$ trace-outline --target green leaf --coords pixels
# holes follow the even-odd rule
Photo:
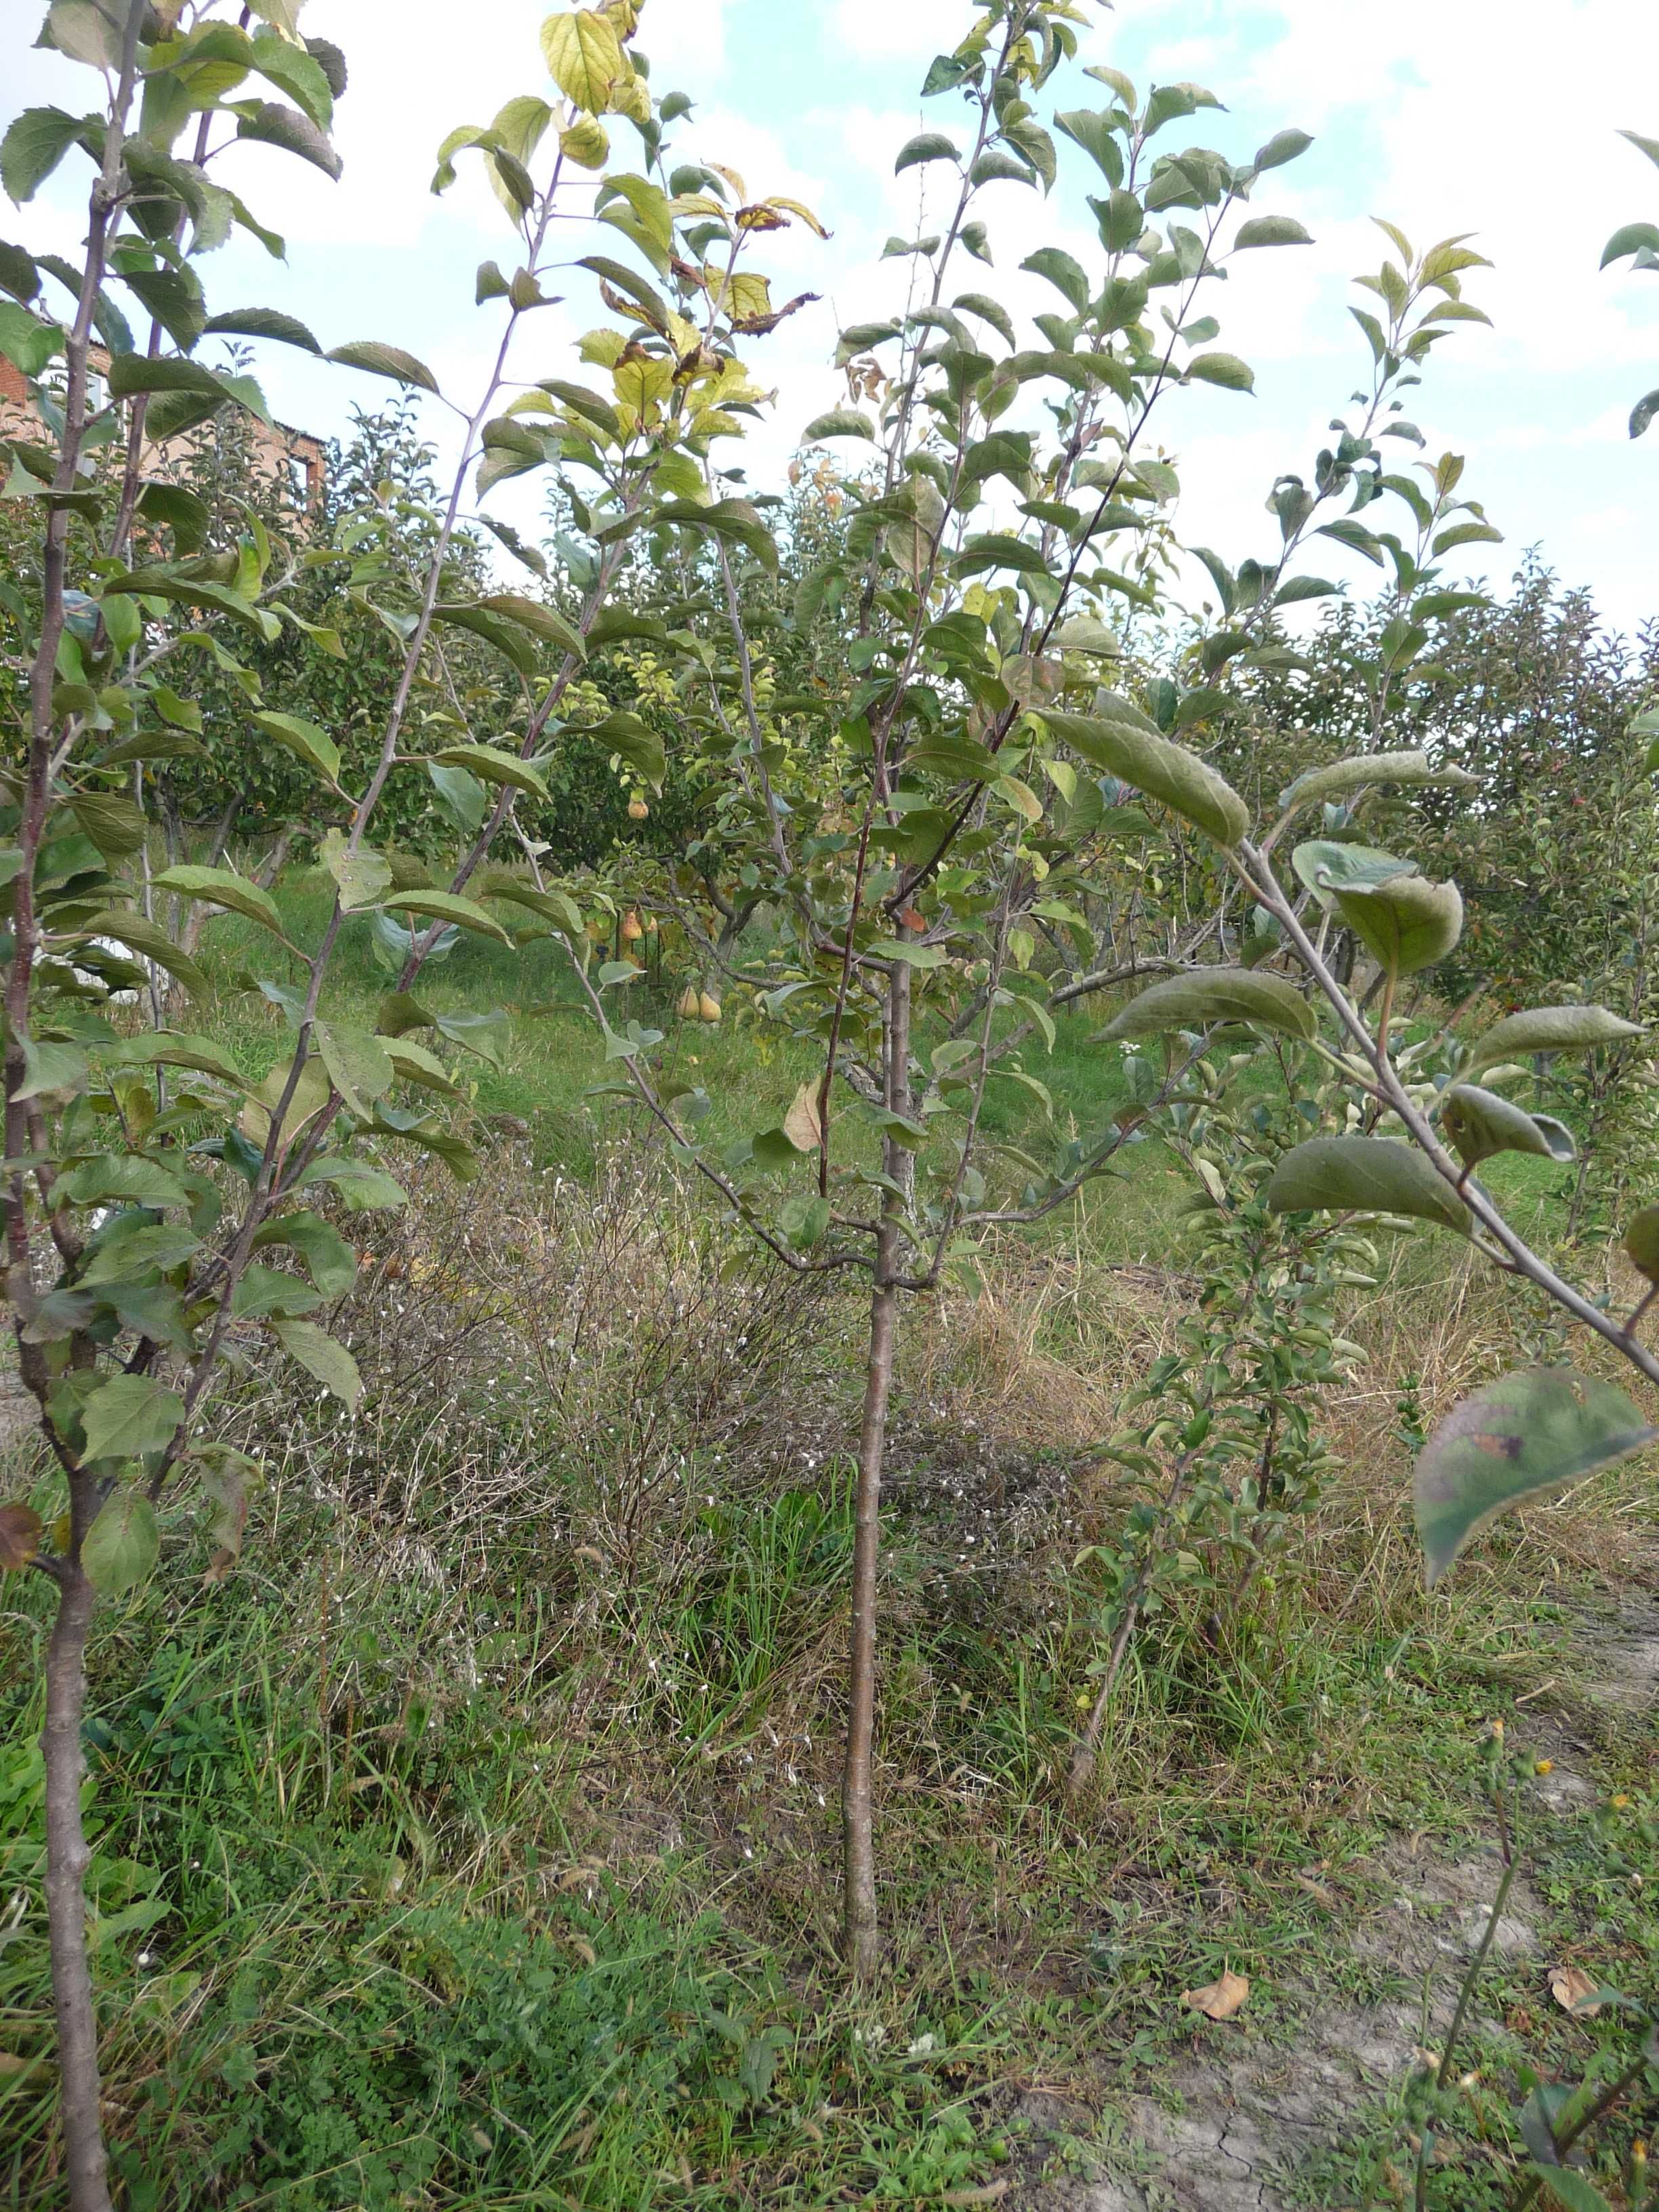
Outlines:
[[[1001,336],[1011,349],[1017,347],[1018,340],[1015,326],[1006,308],[988,295],[978,293],[959,295],[952,304],[955,310],[972,314],[987,322]]]
[[[40,185],[53,172],[70,146],[79,140],[93,118],[72,117],[57,107],[25,109],[9,125],[0,143],[0,183],[15,203],[23,204],[32,199]]]
[[[94,0],[52,0],[40,43],[52,46],[66,57],[96,69],[118,71],[121,64],[124,23],[118,8]]]
[[[119,1375],[94,1390],[83,1406],[84,1458],[93,1462],[111,1458],[135,1458],[167,1446],[185,1416],[183,1397],[149,1376]]]
[[[1622,1391],[1565,1368],[1534,1368],[1507,1375],[1462,1401],[1435,1430],[1415,1464],[1413,1484],[1417,1522],[1431,1588],[1477,1534],[1502,1512],[1644,1449],[1659,1437]]]
[[[909,168],[942,160],[961,162],[960,150],[950,137],[941,133],[926,132],[912,137],[902,149],[895,162],[894,173],[898,174]]]
[[[272,1331],[286,1352],[327,1388],[330,1392],[354,1412],[362,1397],[363,1386],[360,1370],[351,1353],[319,1325],[303,1319],[276,1319],[270,1323]]]
[[[705,507],[684,501],[666,501],[647,517],[653,527],[665,525],[703,530],[744,546],[769,571],[777,573],[778,554],[774,537],[760,514],[748,501],[730,497]]]
[[[785,1202],[779,1212],[779,1228],[795,1250],[807,1250],[818,1243],[830,1229],[833,1216],[830,1202],[823,1197],[795,1197]]]
[[[444,765],[462,768],[488,782],[519,788],[544,799],[550,796],[544,779],[534,764],[503,750],[483,744],[467,744],[447,748],[434,757]]]
[[[629,80],[634,75],[611,19],[591,9],[549,15],[541,26],[541,45],[549,71],[562,93],[579,109],[596,117],[611,108],[612,88]]]
[[[1306,1000],[1286,979],[1259,971],[1218,966],[1196,969],[1156,983],[1130,1001],[1100,1034],[1104,1041],[1118,1041],[1150,1036],[1181,1029],[1198,1029],[1217,1022],[1248,1022],[1303,1041],[1311,1041],[1317,1034],[1317,1018]]]
[[[1002,568],[1016,574],[1048,574],[1048,564],[1039,548],[1018,538],[1003,533],[981,533],[969,537],[951,564],[956,574],[961,578]]]
[[[111,865],[141,850],[148,839],[148,825],[143,813],[131,799],[109,792],[82,792],[72,800],[72,811],[82,830]]]
[[[1290,808],[1344,794],[1377,782],[1411,787],[1431,786],[1462,789],[1479,789],[1480,779],[1461,768],[1450,765],[1436,767],[1426,752],[1416,750],[1381,752],[1349,757],[1304,773],[1280,793],[1280,805]]]
[[[1299,157],[1314,142],[1310,135],[1298,129],[1291,128],[1278,132],[1258,151],[1253,166],[1259,172],[1273,169]]]
[[[599,394],[586,386],[556,379],[540,379],[537,388],[560,400],[574,414],[594,424],[612,439],[621,436],[621,424],[614,406]]]
[[[1088,275],[1073,256],[1056,246],[1045,246],[1030,254],[1020,265],[1023,270],[1043,277],[1058,289],[1079,315],[1087,311],[1091,290]]]
[[[1565,1125],[1552,1115],[1534,1115],[1498,1094],[1474,1085],[1457,1083],[1445,1091],[1441,1103],[1442,1123],[1466,1165],[1471,1168],[1499,1152],[1514,1151],[1568,1163],[1577,1158],[1576,1140]]]
[[[216,1041],[204,1036],[168,1030],[144,1031],[120,1039],[104,1048],[101,1057],[115,1065],[169,1065],[206,1073],[241,1090],[247,1085],[231,1056]]]
[[[499,1071],[505,1069],[507,1048],[511,1040],[511,1020],[506,1011],[499,1009],[486,1012],[441,1014],[435,1018],[434,1026],[446,1038],[481,1058]]]
[[[287,943],[280,913],[270,894],[248,879],[226,869],[193,866],[182,866],[162,872],[154,878],[155,888],[226,908],[261,926]]]
[[[1505,1018],[1477,1040],[1463,1071],[1467,1077],[1502,1061],[1553,1052],[1589,1050],[1643,1035],[1642,1029],[1597,1005],[1543,1007],[1520,1012]]]
[[[200,1239],[182,1224],[145,1224],[142,1216],[130,1217],[100,1236],[92,1256],[78,1282],[82,1287],[148,1276],[158,1271],[170,1270],[192,1256],[200,1248]]]
[[[318,1022],[312,1034],[332,1084],[343,1098],[349,1109],[360,1121],[368,1118],[369,1108],[392,1088],[395,1073],[382,1042],[369,1032],[349,1025]]]
[[[549,575],[548,564],[544,556],[537,547],[525,540],[513,526],[496,519],[480,515],[476,518],[522,564],[544,579]]]
[[[1111,715],[1086,716],[1037,708],[1034,712],[1054,732],[1093,763],[1160,801],[1224,846],[1235,846],[1248,832],[1250,817],[1243,800],[1218,773],[1189,750],[1164,738],[1146,717],[1124,700],[1114,707]]]
[[[1279,1212],[1322,1210],[1405,1214],[1429,1220],[1467,1234],[1472,1219],[1468,1209],[1414,1146],[1391,1139],[1346,1136],[1311,1139],[1292,1148],[1279,1162],[1264,1193],[1269,1209]]]
[[[947,728],[924,735],[904,757],[905,773],[927,773],[951,781],[988,781],[999,773],[996,757],[985,744],[959,731]]]
[[[1334,909],[1338,890],[1359,884],[1376,884],[1416,872],[1410,861],[1377,849],[1325,840],[1309,840],[1293,848],[1291,867],[1306,889],[1311,891],[1328,912]]]
[[[298,1188],[325,1185],[334,1188],[349,1212],[401,1209],[407,1205],[407,1194],[392,1176],[367,1161],[346,1155],[329,1155],[312,1162],[299,1177]]]
[[[25,307],[6,301],[0,303],[0,350],[26,377],[38,377],[54,356],[64,349],[64,333],[57,325],[43,321]]]
[[[1122,156],[1109,112],[1076,110],[1055,113],[1055,126],[1090,155],[1112,186],[1121,186],[1124,173]]]
[[[303,46],[263,31],[251,41],[251,58],[253,68],[268,81],[292,95],[318,129],[326,131],[332,122],[333,96],[326,72]]]
[[[520,593],[497,592],[483,597],[477,604],[485,611],[501,617],[581,661],[586,659],[586,646],[582,635],[552,606]]]
[[[458,1096],[457,1088],[441,1061],[431,1052],[404,1037],[386,1037],[384,1048],[398,1077],[448,1096]]]
[[[253,1237],[252,1249],[259,1250],[282,1246],[299,1251],[317,1289],[325,1298],[343,1296],[354,1286],[357,1271],[356,1255],[337,1230],[313,1212],[303,1212],[281,1214],[266,1222]]]
[[[212,515],[205,501],[182,486],[154,482],[144,484],[137,500],[137,512],[148,521],[166,526],[173,530],[176,551],[183,557],[195,553],[205,543]]]
[[[1632,222],[1623,226],[1609,239],[1603,250],[1600,266],[1604,269],[1615,260],[1639,253],[1659,254],[1659,227],[1646,222]]]
[[[78,1090],[84,1085],[88,1072],[86,1055],[76,1045],[58,1042],[43,1042],[20,1036],[25,1062],[24,1081],[9,1094],[15,1101],[23,1102],[49,1091]]]
[[[1248,364],[1237,356],[1222,351],[1209,351],[1193,357],[1186,365],[1185,377],[1231,390],[1250,392],[1254,390],[1254,372]]]
[[[40,275],[33,256],[19,246],[0,240],[0,288],[10,293],[20,302],[26,305],[39,295],[40,289]]]
[[[155,596],[227,615],[254,631],[264,643],[274,643],[281,633],[281,623],[274,615],[257,606],[232,588],[207,579],[180,574],[172,568],[159,566],[137,569],[104,580],[103,592],[136,597]]]
[[[634,714],[621,710],[576,733],[611,750],[644,777],[653,789],[660,789],[665,773],[665,750],[662,736]]]
[[[1553,2200],[1565,2212],[1613,2212],[1609,2202],[1584,2175],[1570,2166],[1534,2164],[1528,2171],[1543,2183],[1545,2197]]]
[[[441,809],[465,837],[476,836],[489,809],[489,793],[477,780],[464,769],[445,766],[435,761],[427,762],[428,773],[436,792]]]
[[[799,443],[805,446],[841,437],[852,437],[874,442],[876,439],[875,428],[869,416],[860,410],[848,406],[831,410],[815,418],[803,431]]]
[[[111,938],[149,960],[175,978],[193,998],[206,998],[211,991],[208,978],[199,966],[177,946],[166,930],[143,915],[127,909],[110,909],[89,918],[77,933],[76,941],[84,944],[100,938]]]
[[[316,725],[302,718],[279,713],[254,713],[251,718],[256,726],[302,759],[322,772],[328,781],[337,787],[341,763],[338,748],[333,740]]]
[[[393,881],[392,867],[382,854],[369,847],[361,846],[352,852],[343,831],[333,827],[325,833],[320,848],[321,861],[337,885],[342,908],[352,912],[374,906]]]
[[[264,101],[239,109],[237,135],[240,139],[270,143],[313,164],[337,182],[342,173],[343,162],[325,132],[307,114],[281,103]]]
[[[116,398],[176,392],[207,394],[221,399],[228,396],[223,381],[199,362],[174,356],[149,357],[135,353],[122,353],[112,357],[108,374],[110,391]]]
[[[125,274],[124,280],[151,316],[185,352],[191,350],[204,331],[205,313],[201,287],[194,273],[187,265],[185,269],[136,270]]]
[[[158,1163],[141,1155],[103,1155],[82,1161],[59,1179],[55,1194],[65,1202],[84,1206],[121,1201],[136,1206],[161,1207],[188,1205],[191,1195],[184,1184]]]
[[[314,1311],[320,1302],[319,1293],[289,1274],[256,1264],[247,1266],[236,1285],[230,1308],[233,1319],[240,1320],[297,1317]]]
[[[533,644],[521,625],[487,611],[480,602],[471,600],[435,605],[433,619],[461,627],[483,638],[509,659],[520,674],[530,679],[539,674],[539,659]]]
[[[1469,543],[1503,543],[1503,533],[1485,521],[1471,521],[1453,526],[1438,532],[1433,541],[1432,553],[1437,560],[1455,548]]]
[[[1251,218],[1241,225],[1233,240],[1235,250],[1315,243],[1311,235],[1299,222],[1283,214]]]
[[[506,945],[512,943],[507,933],[480,906],[465,897],[436,890],[416,890],[394,893],[381,902],[384,909],[412,914],[452,923]]]
[[[1380,963],[1395,976],[1416,973],[1446,957],[1457,945],[1463,928],[1463,902],[1456,884],[1449,882],[1434,884],[1417,874],[1404,874],[1376,884],[1355,884],[1336,890],[1337,904],[1344,917]]]
[[[88,1533],[82,1549],[82,1566],[96,1590],[105,1596],[118,1596],[149,1579],[159,1559],[160,1533],[155,1509],[147,1498],[133,1488],[123,1487],[109,1496]]]
[[[210,318],[204,325],[206,334],[246,337],[267,339],[293,346],[320,357],[323,349],[307,326],[292,316],[275,309],[257,307],[220,313]]]
[[[436,394],[439,388],[430,370],[416,357],[404,349],[379,342],[353,342],[331,350],[326,357],[333,362],[408,386],[416,386]]]

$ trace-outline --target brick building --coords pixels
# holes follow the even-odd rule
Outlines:
[[[324,442],[314,435],[279,422],[269,427],[251,414],[246,417],[253,465],[265,475],[280,503],[309,514],[319,505],[324,488],[325,454]],[[39,415],[30,398],[27,380],[9,360],[0,355],[0,435],[38,436]],[[100,412],[108,403],[108,355],[94,348],[89,356],[89,413]],[[161,473],[189,454],[187,437],[147,447],[142,462],[146,473]]]

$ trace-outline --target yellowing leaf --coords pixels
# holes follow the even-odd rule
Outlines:
[[[588,9],[550,15],[542,25],[541,41],[548,67],[560,89],[578,110],[596,117],[613,106],[613,89],[634,73],[623,52],[614,25],[605,16]]]
[[[610,144],[607,133],[592,113],[580,112],[560,134],[560,149],[564,157],[581,167],[591,170],[601,170],[609,158]]]
[[[1249,1980],[1229,1969],[1224,1971],[1220,1979],[1211,1985],[1182,1993],[1182,2002],[1218,2022],[1231,2020],[1240,2012],[1249,1997],[1251,1987]]]

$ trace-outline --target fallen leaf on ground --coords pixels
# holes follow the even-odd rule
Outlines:
[[[1585,1999],[1593,1996],[1600,1984],[1577,1966],[1560,1966],[1550,1972],[1549,1984],[1554,2000],[1561,2008],[1580,2018],[1591,2019],[1597,2017],[1602,2008],[1600,2004],[1584,2002]]]
[[[1226,2021],[1237,2015],[1249,1999],[1251,1985],[1248,1978],[1227,1969],[1218,1982],[1205,1988],[1182,1992],[1182,2002],[1200,2011],[1213,2021]]]

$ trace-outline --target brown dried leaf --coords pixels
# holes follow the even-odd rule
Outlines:
[[[820,1084],[815,1080],[804,1083],[799,1086],[782,1125],[785,1133],[797,1150],[802,1152],[817,1152],[822,1140],[823,1127],[818,1103]]]
[[[1558,1966],[1549,1975],[1549,1984],[1555,2001],[1561,2008],[1578,2018],[1589,2020],[1598,2016],[1602,2008],[1597,2003],[1584,2002],[1601,1985],[1577,1966]]]
[[[14,1502],[0,1507],[0,1571],[18,1571],[27,1568],[38,1555],[44,1523],[31,1506]]]
[[[1228,1968],[1218,1981],[1204,1988],[1182,1993],[1182,2002],[1198,2010],[1214,2021],[1224,2021],[1237,2016],[1250,1996],[1251,1984],[1249,1979]]]

